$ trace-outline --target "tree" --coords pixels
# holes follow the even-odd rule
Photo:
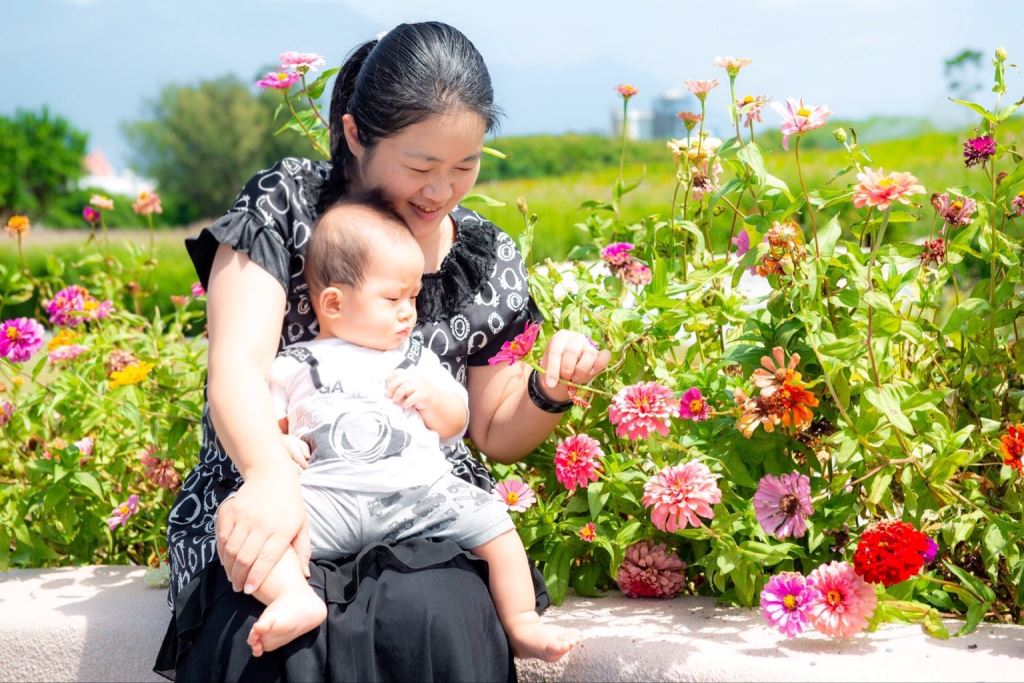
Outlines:
[[[18,110],[13,118],[0,116],[0,218],[15,212],[24,212],[38,216],[45,214],[56,196],[72,188],[74,182],[84,175],[83,161],[88,139],[87,134],[76,129],[64,118],[52,115],[45,106],[40,113]]]
[[[983,53],[972,49],[964,49],[944,61],[944,73],[951,96],[957,99],[968,99],[975,92],[982,88]]]
[[[169,85],[164,88],[156,100],[147,103],[149,118],[124,125],[123,130],[133,150],[133,166],[157,181],[162,194],[178,201],[180,215],[167,217],[173,221],[180,222],[219,215],[228,208],[245,181],[256,171],[286,156],[310,155],[309,143],[288,132],[274,137],[273,112],[277,105],[278,98],[254,95],[248,86],[232,75],[213,80],[204,81],[194,86]]]

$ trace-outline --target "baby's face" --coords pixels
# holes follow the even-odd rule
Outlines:
[[[365,270],[363,284],[358,287],[343,287],[343,308],[341,316],[335,321],[332,333],[336,336],[362,346],[379,350],[390,350],[399,347],[411,333],[416,323],[416,298],[419,293],[424,266],[424,257],[418,244],[412,238],[396,241],[383,239],[373,250],[373,255]]]

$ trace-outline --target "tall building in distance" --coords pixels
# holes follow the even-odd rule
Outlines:
[[[685,137],[685,128],[676,113],[683,111],[700,111],[700,104],[694,96],[681,88],[671,87],[654,99],[651,112],[632,107],[628,111],[626,134],[629,139],[644,140],[660,140]],[[622,109],[620,107],[612,111],[611,120],[613,134],[617,136],[622,133]]]

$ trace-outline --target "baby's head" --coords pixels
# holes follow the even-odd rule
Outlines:
[[[311,301],[319,323],[321,337],[337,337],[358,345],[379,350],[389,350],[399,347],[413,330],[416,322],[416,297],[420,290],[424,264],[423,254],[405,222],[380,193],[373,192],[344,199],[327,209],[315,225],[307,252],[304,273]]]

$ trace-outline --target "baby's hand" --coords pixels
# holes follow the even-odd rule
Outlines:
[[[311,457],[310,449],[307,443],[301,439],[295,436],[284,434],[282,437],[286,451],[293,462],[299,467],[300,471],[308,467]]]
[[[433,406],[437,396],[437,392],[428,379],[415,369],[411,368],[396,369],[388,378],[385,385],[387,395],[398,405],[406,410],[414,409],[418,411],[428,410]]]

